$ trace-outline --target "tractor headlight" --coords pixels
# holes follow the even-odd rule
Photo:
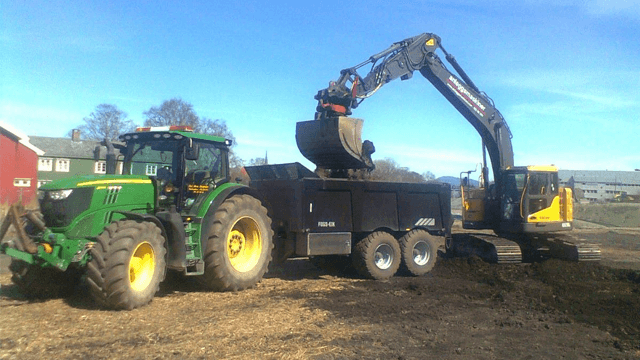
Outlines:
[[[50,199],[55,201],[59,200],[63,200],[69,197],[73,191],[73,189],[64,189],[66,190],[62,190],[50,191],[48,195]]]

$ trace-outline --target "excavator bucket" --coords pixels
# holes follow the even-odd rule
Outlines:
[[[361,137],[363,119],[352,118],[345,116],[336,116],[325,119],[298,122],[296,128],[296,137],[297,145],[301,153],[318,167],[328,169],[354,169],[373,168],[371,154],[374,150],[372,142],[367,141],[363,144]]]

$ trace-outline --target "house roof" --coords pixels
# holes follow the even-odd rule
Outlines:
[[[70,158],[89,159],[106,159],[106,146],[100,145],[100,141],[90,140],[82,140],[74,141],[70,138],[43,137],[39,136],[32,136],[30,141],[44,151],[43,157],[44,156]],[[99,147],[99,153],[96,154],[96,147]],[[118,149],[114,149],[117,155],[119,153]]]
[[[45,152],[30,142],[30,138],[28,136],[12,126],[1,121],[0,122],[0,129],[10,134],[17,139],[19,143],[33,151],[39,156],[42,156]]]

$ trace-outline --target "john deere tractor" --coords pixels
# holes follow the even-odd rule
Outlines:
[[[40,216],[12,207],[0,230],[0,241],[11,223],[17,227],[18,237],[2,244],[0,251],[12,257],[11,269],[14,283],[28,296],[39,297],[57,295],[74,287],[80,279],[84,278],[94,299],[104,307],[115,309],[131,309],[150,303],[169,268],[190,276],[194,276],[207,288],[220,291],[246,289],[261,280],[271,259],[272,241],[271,219],[257,192],[246,186],[230,182],[228,156],[230,141],[220,137],[198,134],[183,126],[155,128],[141,128],[120,138],[126,145],[116,145],[124,157],[115,158],[114,145],[107,141],[107,175],[93,175],[70,178],[49,183],[40,188]],[[117,166],[121,166],[123,175],[115,175]]]

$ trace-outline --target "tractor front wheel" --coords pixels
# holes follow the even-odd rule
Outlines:
[[[205,273],[199,280],[209,289],[220,291],[233,291],[245,289],[253,286],[260,281],[267,270],[272,254],[273,242],[272,244],[273,232],[271,226],[271,222],[266,209],[259,200],[249,195],[234,195],[223,202],[208,221],[208,238],[205,247]]]
[[[110,224],[97,239],[96,244],[91,250],[92,258],[87,267],[87,281],[92,295],[97,302],[104,306],[114,309],[132,309],[148,304],[158,290],[160,282],[164,279],[165,271],[165,255],[164,238],[159,227],[154,223],[146,221],[122,220]]]

